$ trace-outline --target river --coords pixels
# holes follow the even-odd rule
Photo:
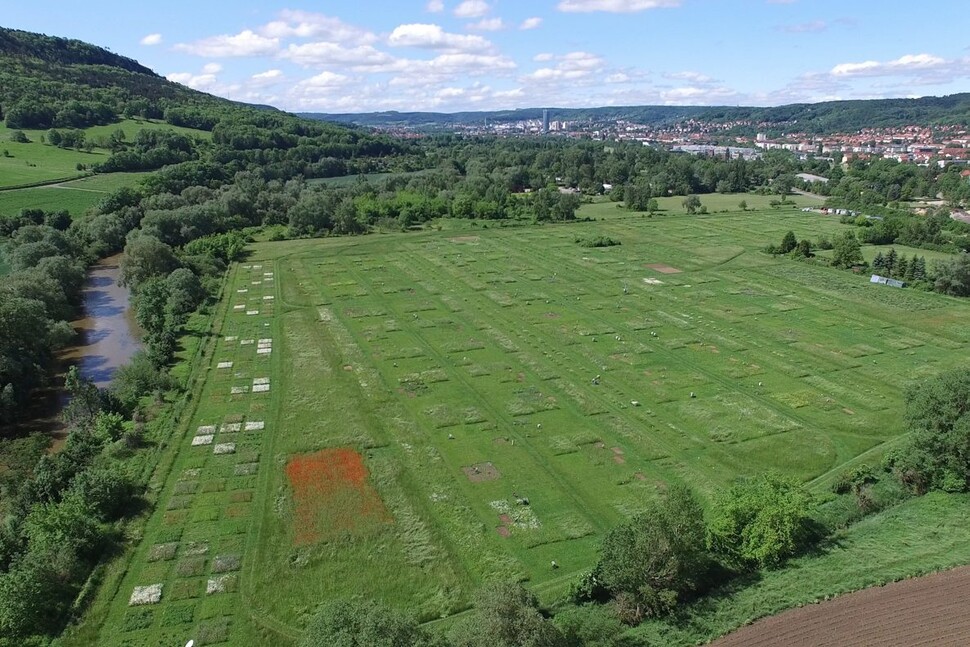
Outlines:
[[[108,386],[120,366],[126,363],[141,346],[138,328],[129,305],[130,290],[119,285],[121,254],[98,261],[89,268],[83,290],[81,317],[71,323],[78,333],[76,342],[58,353],[58,371],[50,387],[38,391],[32,399],[28,421],[16,426],[20,434],[46,433],[51,439],[50,451],[57,451],[63,446],[68,431],[61,419],[61,412],[68,402],[68,395],[63,387],[64,374],[70,365],[77,365],[82,376],[100,387]]]
[[[78,342],[64,351],[61,358],[65,365],[76,364],[83,378],[90,380],[100,387],[107,387],[118,368],[128,362],[141,347],[137,325],[129,305],[130,290],[126,287],[119,285],[121,254],[100,260],[89,269],[82,297],[82,318],[71,323],[78,332]]]

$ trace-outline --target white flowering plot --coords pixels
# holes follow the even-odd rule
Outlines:
[[[242,427],[242,423],[227,423],[222,425],[220,431],[224,433],[232,433],[239,432]]]
[[[256,393],[261,392],[268,392],[270,389],[270,378],[266,377],[260,378],[254,378],[253,381],[252,392]]]
[[[222,443],[216,444],[213,448],[213,453],[217,455],[231,454],[235,453],[236,449],[236,443]]]
[[[192,439],[191,446],[200,446],[213,444],[212,443],[215,435],[205,434],[203,435],[197,435]]]
[[[247,310],[246,313],[247,316],[259,315],[259,310]]]
[[[233,362],[231,361],[222,361],[217,364],[217,369],[228,369],[233,367]]]
[[[135,587],[129,601],[129,606],[152,604],[157,604],[161,599],[163,583],[151,584],[153,585]]]
[[[264,429],[265,425],[264,421],[247,421],[245,424],[245,431],[259,431]]]
[[[244,394],[248,392],[248,386],[232,386],[230,393],[234,395]]]

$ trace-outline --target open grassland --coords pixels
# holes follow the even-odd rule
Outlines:
[[[191,424],[175,440],[181,447],[154,514],[106,613],[100,640],[107,645],[146,645],[191,638],[238,644],[295,639],[317,603],[333,596],[378,598],[429,620],[463,611],[476,587],[489,578],[524,578],[545,600],[555,600],[594,561],[601,536],[670,483],[686,482],[708,498],[739,476],[776,468],[824,490],[834,476],[861,457],[874,460],[903,433],[901,389],[909,382],[961,363],[970,342],[966,303],[938,295],[869,284],[866,276],[766,256],[757,250],[792,229],[812,239],[843,229],[836,220],[794,210],[645,218],[602,204],[582,208],[596,222],[559,226],[503,228],[467,225],[461,230],[259,244],[252,258],[234,268],[216,321],[217,342]],[[941,556],[929,544],[904,559],[890,559],[888,526],[902,522],[883,516],[856,526],[849,562],[819,562],[818,591],[840,587],[838,576],[854,563],[857,579],[936,566]],[[623,243],[611,248],[585,248],[576,239],[606,235]],[[919,500],[907,505],[922,522],[937,514]],[[736,610],[720,633],[753,614]],[[886,560],[858,570],[872,552]],[[799,587],[797,570],[787,586]]]
[[[102,175],[95,175],[60,183],[30,188],[0,191],[0,218],[17,215],[22,209],[42,209],[46,211],[55,211],[66,210],[73,216],[78,216],[94,205],[108,193],[122,187],[134,185],[148,173],[113,173]]]
[[[0,155],[0,188],[42,183],[75,178],[85,173],[78,170],[78,164],[89,167],[106,161],[110,153],[107,149],[94,148],[91,152],[61,148],[41,142],[46,136],[47,130],[24,130],[30,143],[18,143],[11,141],[11,130],[0,122],[0,151],[6,151],[10,156]],[[89,141],[97,137],[108,137],[117,130],[123,130],[128,141],[133,141],[139,130],[171,130],[195,137],[210,138],[212,133],[172,126],[163,122],[139,120],[124,120],[116,124],[92,127],[84,130]]]

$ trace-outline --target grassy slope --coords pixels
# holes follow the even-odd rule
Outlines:
[[[908,502],[869,518],[833,538],[821,555],[805,557],[795,560],[784,570],[766,572],[759,580],[745,587],[716,596],[695,605],[689,619],[684,623],[649,622],[629,634],[645,644],[692,645],[704,642],[752,621],[798,605],[807,604],[832,596],[909,577],[970,563],[970,531],[965,523],[970,510],[970,496],[935,493]]]
[[[108,151],[96,148],[91,152],[64,149],[41,143],[41,137],[47,134],[45,130],[24,130],[31,143],[17,143],[10,141],[11,131],[0,123],[0,151],[7,150],[12,157],[0,156],[0,188],[77,177],[84,174],[76,169],[78,164],[89,166],[103,162],[109,155]],[[120,128],[124,131],[129,141],[133,140],[139,130],[172,130],[193,136],[208,138],[212,135],[206,132],[172,126],[162,122],[139,120],[124,120],[116,124],[92,127],[84,130],[89,139],[100,136],[106,137]]]
[[[593,560],[600,533],[633,512],[665,482],[688,481],[708,497],[738,475],[775,467],[825,488],[826,479],[863,452],[876,457],[884,443],[901,434],[899,390],[910,380],[958,363],[970,339],[962,324],[967,305],[942,296],[868,286],[867,278],[762,255],[756,251],[791,228],[812,239],[844,228],[835,220],[791,210],[685,218],[673,199],[666,214],[649,219],[603,204],[584,207],[581,214],[604,220],[577,225],[484,230],[466,223],[444,223],[462,231],[262,244],[255,257],[280,281],[274,292],[260,282],[260,272],[237,267],[216,328],[221,334],[274,338],[270,362],[234,342],[218,346],[190,429],[238,415],[266,420],[266,432],[238,438],[237,455],[215,458],[207,447],[191,447],[187,434],[153,518],[110,607],[106,596],[98,608],[107,618],[101,641],[137,645],[206,628],[247,643],[295,636],[317,601],[333,596],[376,596],[427,618],[460,609],[479,582],[494,576],[525,577],[545,600],[555,600]],[[293,547],[292,504],[283,468],[288,456],[338,445],[362,451],[373,481],[396,522],[308,547]],[[229,595],[202,594],[218,550],[243,555],[241,579]],[[208,540],[212,553],[198,565],[182,557],[163,563],[149,559],[152,544]],[[840,590],[844,562],[831,561],[811,580],[790,580],[810,592]],[[162,605],[146,610],[126,606],[133,586],[165,581]],[[717,612],[716,628],[678,629],[684,636],[720,633],[752,613],[743,606]],[[941,555],[929,544],[898,567],[906,572],[938,566]],[[503,475],[497,480],[472,484],[460,468],[490,460]],[[273,381],[270,395],[231,396],[228,389],[265,375]],[[851,562],[889,542],[890,516],[870,540],[859,542]],[[621,240],[621,247],[586,250],[573,240],[596,233]],[[500,500],[520,522],[506,539],[495,532]],[[233,465],[256,461],[258,478],[237,476]],[[642,266],[662,261],[685,272],[662,275]],[[894,563],[874,561],[870,573],[891,572]],[[263,304],[253,318],[232,305]],[[514,505],[514,492],[532,499],[527,509]],[[213,368],[224,359],[236,362],[231,372]],[[260,295],[275,296],[275,310]],[[643,631],[676,633],[664,626]]]

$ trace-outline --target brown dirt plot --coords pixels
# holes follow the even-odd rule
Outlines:
[[[665,274],[673,274],[680,273],[683,271],[677,268],[661,263],[654,263],[652,264],[646,264],[645,267],[652,269],[660,273]]]
[[[886,645],[935,645],[953,646],[970,644],[970,566],[868,589],[839,597],[835,600],[788,611],[756,622],[712,643],[717,647],[764,647],[778,645],[789,647],[812,647],[826,645],[839,645],[844,647]]]
[[[491,462],[486,462],[464,467],[463,466],[462,470],[470,482],[479,482],[495,480],[500,478],[501,474]]]

